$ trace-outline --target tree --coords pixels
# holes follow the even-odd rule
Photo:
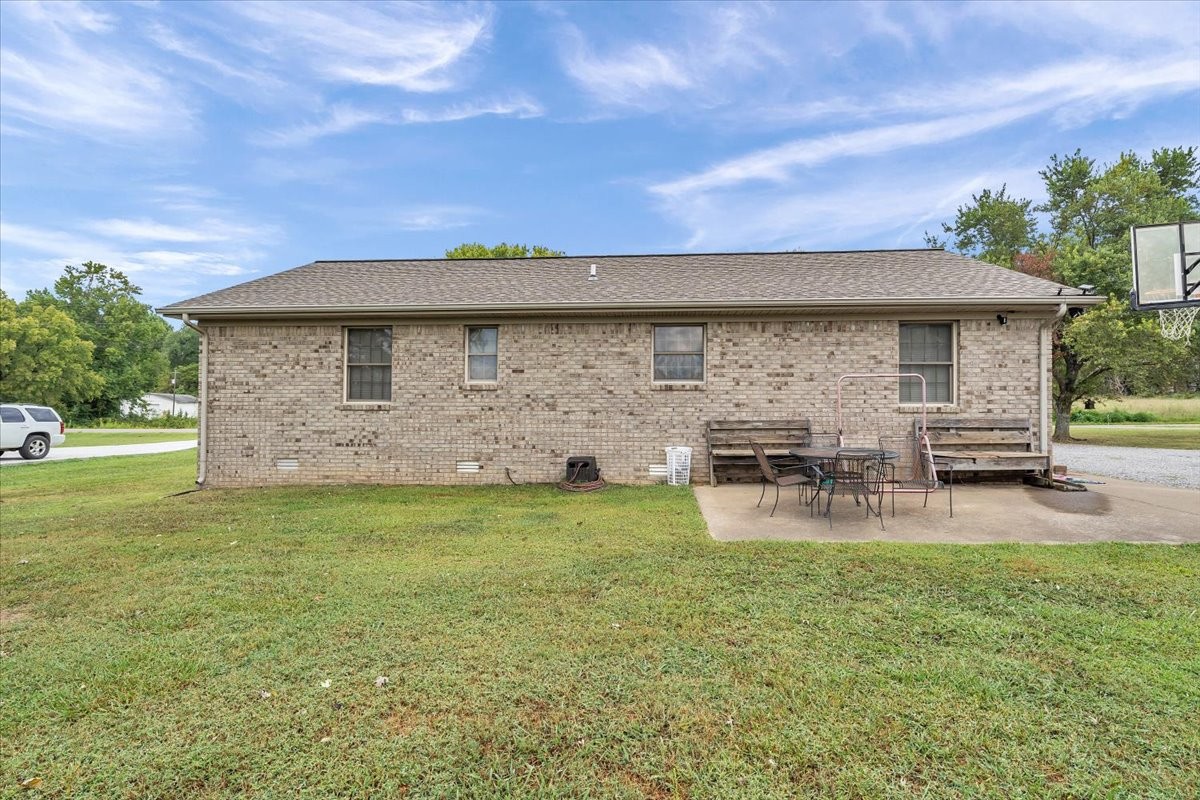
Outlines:
[[[162,349],[167,360],[170,371],[161,387],[162,391],[170,391],[172,387],[170,381],[173,376],[176,381],[174,388],[177,392],[193,394],[198,391],[198,369],[200,342],[198,333],[190,327],[185,326],[179,329],[171,331],[167,336]]]
[[[535,244],[532,248],[522,244],[510,244],[503,242],[491,247],[475,242],[461,244],[454,248],[445,251],[445,258],[452,259],[528,258],[560,257],[565,255],[565,251],[559,251]]]
[[[94,345],[93,368],[103,379],[103,384],[96,396],[68,407],[68,412],[73,418],[88,419],[119,414],[122,401],[135,400],[145,393],[161,386],[168,367],[167,357],[162,352],[164,341],[172,329],[149,306],[139,301],[140,290],[120,271],[89,261],[78,267],[68,265],[52,289],[29,292],[25,302],[58,309],[70,317],[79,327],[82,337]]]
[[[945,224],[943,230],[954,235],[953,245],[991,262],[1073,286],[1090,284],[1110,302],[1078,318],[1066,318],[1054,336],[1055,441],[1069,441],[1069,414],[1075,400],[1107,394],[1114,388],[1138,386],[1155,390],[1186,385],[1196,353],[1159,336],[1153,318],[1130,311],[1127,299],[1132,283],[1129,226],[1194,219],[1200,207],[1192,191],[1200,185],[1196,148],[1170,148],[1153,151],[1149,160],[1124,152],[1115,163],[1099,168],[1078,150],[1070,156],[1052,156],[1047,167],[1039,173],[1046,187],[1047,200],[1037,207],[1006,197],[1005,188],[994,194],[986,191],[972,198],[972,204],[960,207],[953,225]],[[1030,210],[1047,213],[1051,229],[1043,235],[1023,223],[1034,221]],[[926,242],[938,242],[927,233]]]
[[[0,396],[8,400],[49,405],[62,410],[71,405],[89,400],[101,390],[104,381],[91,367],[93,359],[93,345],[81,337],[79,327],[67,314],[56,308],[35,303],[16,303],[0,290]]]
[[[943,247],[949,243],[959,251],[989,262],[1012,268],[1015,257],[1032,246],[1035,240],[1037,223],[1033,215],[1032,200],[1009,198],[1006,185],[1002,185],[997,193],[987,189],[972,197],[972,203],[958,208],[954,224],[942,224],[942,231],[952,237],[949,242],[926,233],[926,245]]]

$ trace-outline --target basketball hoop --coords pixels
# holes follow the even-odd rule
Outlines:
[[[1189,341],[1192,331],[1194,322],[1200,310],[1200,306],[1192,306],[1159,310],[1160,327],[1162,336],[1167,339]]]
[[[1131,307],[1136,311],[1158,311],[1161,335],[1168,340],[1189,341],[1200,306],[1200,220],[1131,227],[1131,248],[1133,272],[1133,289],[1131,293]]]

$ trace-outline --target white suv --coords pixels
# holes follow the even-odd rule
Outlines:
[[[23,404],[0,404],[0,454],[9,450],[17,450],[23,459],[36,460],[45,457],[52,446],[62,445],[65,441],[65,424],[57,413],[49,407]]]

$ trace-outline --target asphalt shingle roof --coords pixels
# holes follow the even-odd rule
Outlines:
[[[424,309],[473,307],[554,306],[581,308],[631,304],[662,306],[697,304],[747,305],[757,303],[817,306],[824,302],[858,301],[869,306],[897,300],[1048,300],[1065,295],[1078,297],[1078,290],[942,250],[910,250],[603,256],[523,259],[352,261],[319,261],[160,308],[166,314],[347,308]],[[588,280],[591,264],[596,266],[597,280]]]

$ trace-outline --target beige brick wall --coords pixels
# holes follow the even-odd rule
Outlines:
[[[651,322],[500,322],[499,385],[484,390],[464,384],[464,324],[399,322],[393,325],[393,398],[388,405],[356,405],[343,402],[343,324],[207,324],[208,388],[207,486],[351,482],[464,484],[505,482],[507,466],[516,481],[543,482],[560,480],[567,455],[594,455],[610,482],[650,482],[649,465],[665,463],[665,446],[693,446],[693,478],[706,481],[705,424],[710,419],[810,417],[815,431],[835,431],[836,377],[849,372],[892,372],[898,368],[898,319],[707,321],[707,377],[703,386],[655,386],[651,380]],[[958,404],[936,412],[956,416],[995,414],[1027,416],[1038,422],[1038,319],[1013,318],[1003,327],[991,315],[958,320]],[[911,430],[913,411],[899,407],[895,382],[854,382],[844,388],[844,426],[849,444],[872,444],[879,433]],[[457,461],[480,461],[483,469],[473,476],[456,473]],[[278,469],[279,459],[296,459],[296,469]]]

